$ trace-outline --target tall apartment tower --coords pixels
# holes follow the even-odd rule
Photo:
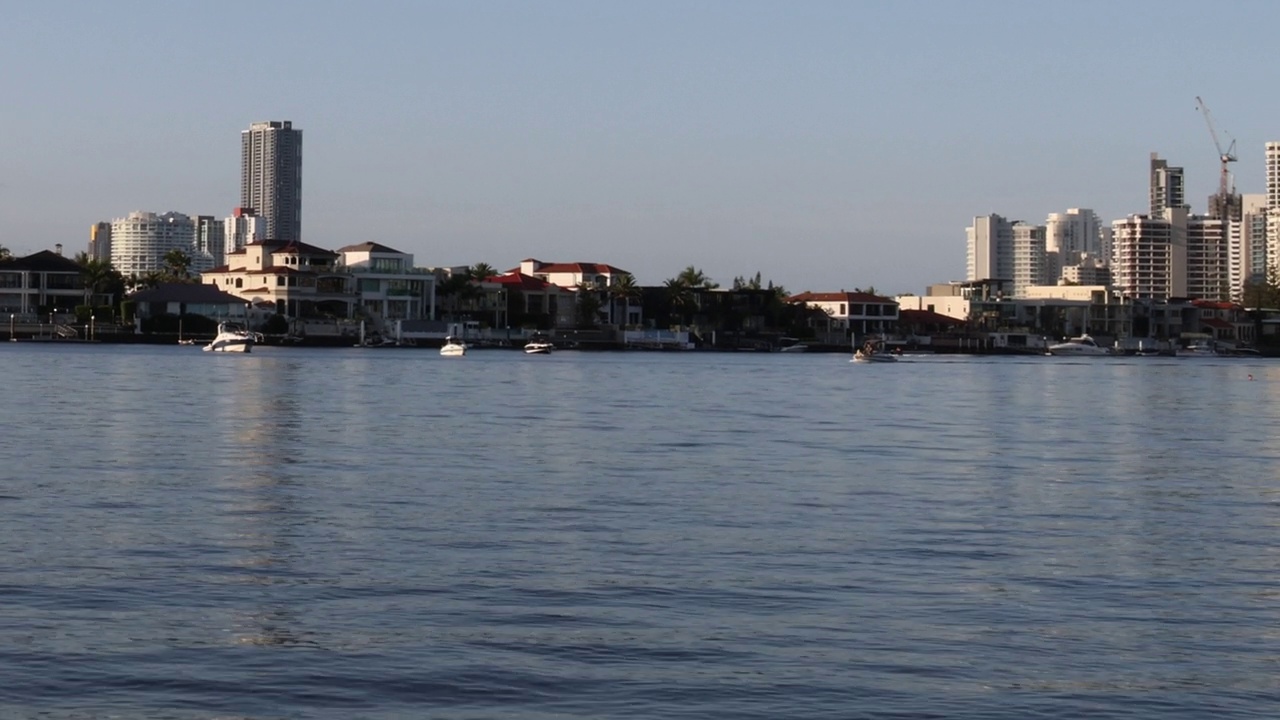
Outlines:
[[[998,214],[974,217],[973,225],[967,228],[967,281],[987,280],[1002,280],[1011,283],[1014,274],[1013,223]]]
[[[1186,206],[1183,168],[1168,166],[1167,161],[1160,158],[1157,153],[1152,153],[1150,160],[1150,217],[1161,217],[1165,210],[1171,208],[1181,208]]]
[[[111,258],[111,222],[98,222],[91,226],[90,237],[87,254],[91,260],[110,262]]]
[[[1113,286],[1123,294],[1135,298],[1166,300],[1173,297],[1187,297],[1187,236],[1188,214],[1184,207],[1167,208],[1160,216],[1132,215],[1112,223],[1113,256],[1111,269]]]
[[[1266,205],[1268,209],[1280,209],[1280,142],[1272,141],[1265,144],[1266,194]]]
[[[253,122],[248,130],[242,131],[242,156],[241,207],[254,208],[260,217],[265,218],[270,239],[296,241],[301,240],[302,142],[302,130],[293,128],[290,121]]]
[[[1012,252],[1013,256],[1012,293],[1013,297],[1024,297],[1029,286],[1049,284],[1046,260],[1046,230],[1044,225],[1034,225],[1019,221],[1012,224]]]

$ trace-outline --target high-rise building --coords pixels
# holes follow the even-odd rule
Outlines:
[[[105,222],[99,222],[91,226],[89,243],[87,253],[90,259],[100,261],[111,261],[111,223]]]
[[[1113,259],[1111,268],[1114,288],[1122,294],[1132,298],[1161,300],[1187,296],[1186,249],[1187,213],[1184,207],[1166,209],[1160,216],[1134,215],[1112,222]]]
[[[1229,266],[1229,227],[1232,223],[1228,220],[1196,215],[1187,217],[1186,232],[1186,270],[1187,296],[1196,299],[1226,301],[1231,298],[1231,288]]]
[[[293,128],[290,121],[253,122],[248,130],[242,131],[242,158],[241,207],[254,208],[260,217],[265,218],[270,239],[297,241],[301,240],[302,144],[302,130]]]
[[[1166,160],[1160,159],[1157,153],[1152,153],[1150,160],[1150,217],[1155,218],[1160,217],[1167,208],[1181,208],[1186,207],[1183,167],[1170,167]]]
[[[224,246],[226,252],[233,252],[243,249],[246,245],[255,241],[268,239],[267,234],[267,222],[265,218],[258,216],[254,208],[238,207],[233,210],[232,215],[224,219]],[[226,263],[225,257],[218,264]]]
[[[113,220],[111,224],[111,261],[115,269],[127,277],[164,270],[164,255],[172,250],[180,250],[189,255],[193,252],[196,237],[194,221],[182,213],[170,212],[160,215],[149,212],[132,212],[124,218]]]
[[[1047,284],[1055,284],[1062,278],[1063,268],[1079,265],[1085,256],[1106,261],[1110,256],[1100,219],[1091,209],[1071,208],[1065,213],[1052,213],[1047,218],[1045,226]]]
[[[212,216],[195,216],[194,221],[194,241],[193,248],[190,254],[191,263],[189,268],[192,273],[201,273],[225,262],[225,246],[224,223]]]
[[[1012,247],[1013,259],[1012,292],[1013,297],[1024,297],[1029,286],[1049,284],[1046,269],[1045,236],[1045,226],[1016,221],[1012,226]]]
[[[1266,194],[1266,204],[1268,208],[1280,208],[1280,142],[1272,141],[1265,144]]]
[[[967,281],[988,280],[1013,281],[1013,223],[998,214],[974,217],[973,225],[967,228]]]

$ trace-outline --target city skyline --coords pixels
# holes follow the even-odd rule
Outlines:
[[[994,212],[1034,223],[1072,207],[1093,208],[1106,223],[1147,209],[1147,158],[1152,151],[1185,170],[1187,202],[1199,213],[1217,184],[1217,155],[1194,98],[1203,96],[1224,136],[1237,140],[1236,187],[1243,193],[1264,192],[1264,143],[1280,138],[1265,65],[1255,59],[1279,10],[1266,3],[1232,4],[1241,21],[1227,42],[1205,37],[1218,13],[1191,3],[1080,4],[1068,28],[1061,13],[1014,3],[928,4],[659,3],[638,7],[559,2],[531,7],[517,4],[375,3],[362,9],[327,3],[256,6],[254,17],[273,26],[272,57],[175,35],[132,46],[112,42],[151,17],[176,26],[216,26],[246,3],[211,9],[134,1],[106,7],[59,4],[21,7],[6,27],[1,57],[30,71],[0,82],[25,111],[7,116],[9,176],[0,179],[0,242],[20,253],[53,246],[84,247],[91,224],[139,210],[227,216],[238,203],[235,134],[257,120],[283,119],[308,130],[303,240],[325,247],[372,239],[414,253],[425,265],[512,264],[525,257],[608,262],[653,285],[693,264],[722,284],[757,271],[794,291],[874,286],[886,292],[920,292],[926,284],[964,278],[964,228],[974,216]],[[1132,41],[1135,28],[1162,43],[1160,54]]]

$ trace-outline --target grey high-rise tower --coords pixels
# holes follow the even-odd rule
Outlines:
[[[257,215],[266,219],[268,238],[295,242],[301,239],[302,139],[302,130],[293,128],[290,121],[253,122],[248,130],[242,131],[242,174],[240,207],[255,209]]]

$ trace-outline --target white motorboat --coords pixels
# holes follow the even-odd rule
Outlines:
[[[553,351],[555,346],[548,340],[544,338],[535,337],[526,344],[523,349],[526,354],[549,354]]]
[[[787,352],[792,353],[805,352],[808,350],[808,346],[802,343],[799,339],[795,338],[784,337],[780,339],[781,344],[779,348],[779,352]]]
[[[1047,354],[1058,356],[1103,356],[1112,354],[1109,349],[1097,344],[1092,337],[1086,334],[1068,339],[1067,341],[1050,345],[1047,349]]]
[[[448,336],[445,341],[440,350],[441,356],[465,356],[467,349],[467,345],[456,337]]]
[[[250,352],[257,338],[255,333],[250,332],[242,326],[227,322],[223,322],[218,325],[218,332],[213,341],[203,347],[203,351],[222,352],[231,352],[246,353]]]
[[[1217,354],[1215,345],[1211,340],[1205,339],[1197,339],[1188,344],[1187,346],[1178,348],[1175,354],[1179,357],[1215,357]]]

